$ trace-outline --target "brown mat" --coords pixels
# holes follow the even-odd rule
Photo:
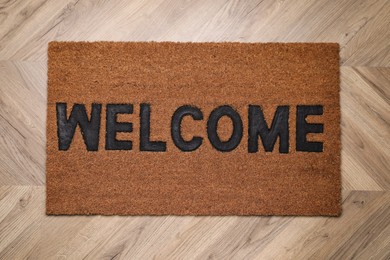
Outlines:
[[[51,42],[49,46],[47,139],[47,214],[192,215],[337,215],[341,214],[340,197],[340,117],[339,94],[339,45],[331,43],[193,43]]]

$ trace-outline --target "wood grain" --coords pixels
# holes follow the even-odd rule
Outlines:
[[[7,0],[0,3],[0,259],[83,259],[280,259],[390,259],[390,19],[390,2],[386,0],[277,1],[265,0],[252,1],[224,0],[207,1],[169,0],[145,1],[92,1],[88,0],[66,1],[29,1]],[[92,216],[50,217],[45,215],[45,129],[47,86],[47,43],[53,40],[169,41],[316,42],[339,42],[341,46],[342,169],[343,199],[343,214],[340,218],[306,217],[113,217]]]

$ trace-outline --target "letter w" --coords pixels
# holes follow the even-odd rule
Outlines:
[[[101,104],[92,104],[92,109],[90,119],[89,121],[84,104],[74,104],[72,111],[68,120],[67,115],[67,103],[56,103],[57,121],[57,129],[59,146],[59,150],[68,150],[73,138],[77,125],[79,125],[81,130],[82,135],[88,151],[98,151],[99,137],[100,124],[101,112]]]

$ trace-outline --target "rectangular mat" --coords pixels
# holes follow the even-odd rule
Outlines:
[[[48,53],[47,168],[47,214],[162,215],[323,215],[337,216],[341,213],[340,198],[340,123],[339,88],[339,45],[331,43],[204,43],[107,42],[50,42]]]

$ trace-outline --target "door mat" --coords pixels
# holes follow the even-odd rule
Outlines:
[[[339,45],[332,43],[212,43],[130,42],[50,42],[48,53],[47,172],[47,214],[157,215],[321,215],[336,216],[341,213],[340,198],[340,117],[339,94]]]

